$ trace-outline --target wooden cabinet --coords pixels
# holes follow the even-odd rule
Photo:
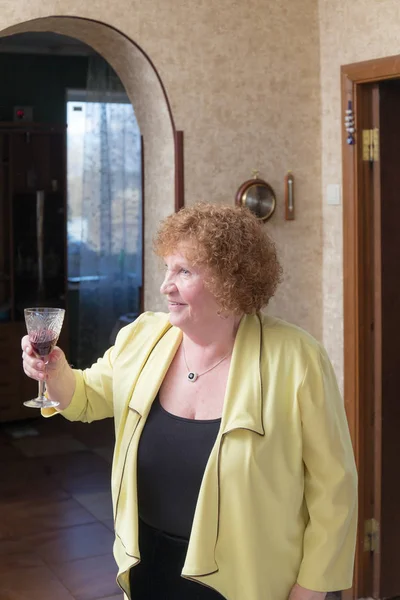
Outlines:
[[[20,340],[25,331],[23,311],[25,307],[42,305],[66,308],[66,185],[65,128],[54,127],[43,124],[17,123],[0,123],[0,421],[37,416],[37,412],[22,406],[23,401],[36,394],[37,384],[26,377],[22,372]],[[64,349],[67,336],[63,335]]]
[[[22,401],[37,396],[37,383],[24,375],[21,364],[21,347],[20,342],[21,338],[25,333],[25,326],[23,322],[10,322],[8,323],[2,323],[0,327],[0,421],[9,421],[17,419],[27,419],[37,416],[37,412],[23,406]]]

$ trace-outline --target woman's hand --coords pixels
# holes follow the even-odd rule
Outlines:
[[[326,592],[319,592],[310,590],[303,587],[296,583],[292,588],[288,600],[325,600],[326,596]]]
[[[31,378],[37,380],[41,380],[46,382],[47,395],[53,400],[57,401],[61,404],[57,407],[61,410],[65,409],[71,402],[75,389],[75,377],[68,363],[64,353],[59,347],[55,347],[49,356],[46,365],[42,359],[37,358],[29,341],[29,336],[22,337],[21,345],[23,352],[22,356],[23,362],[23,369],[26,375]]]
[[[21,346],[23,351],[22,355],[23,363],[23,369],[26,375],[32,379],[48,381],[57,377],[64,367],[63,363],[67,361],[61,348],[55,347],[48,358],[48,362],[45,364],[43,360],[37,358],[30,343],[28,334],[22,338]]]

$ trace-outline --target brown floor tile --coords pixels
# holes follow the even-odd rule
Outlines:
[[[64,434],[52,437],[41,436],[33,437],[28,437],[13,441],[13,446],[19,450],[25,457],[38,457],[51,455],[52,456],[81,451],[86,449],[85,445],[70,435]]]
[[[27,426],[31,427],[37,430],[40,435],[47,435],[52,436],[65,433],[70,435],[72,431],[68,431],[70,427],[70,422],[65,419],[60,415],[57,415],[51,418],[42,418],[38,412],[39,416],[37,418],[30,420]]]
[[[73,494],[73,498],[77,501],[87,510],[96,517],[99,521],[103,521],[113,519],[113,512],[111,496],[111,492],[90,492],[88,493],[79,493]]]
[[[35,503],[64,500],[69,498],[70,494],[57,485],[51,478],[45,476],[31,477],[25,477],[22,469],[16,473],[16,478],[11,479],[9,478],[0,482],[0,495],[2,503],[19,502],[24,502]],[[4,515],[0,513],[0,523],[4,520]]]
[[[109,471],[103,471],[101,472],[92,472],[79,475],[72,475],[69,473],[56,474],[55,479],[60,485],[64,489],[71,494],[86,493],[100,493],[105,492],[110,493],[111,485],[111,475]]]
[[[24,542],[28,548],[37,553],[44,561],[48,565],[59,564],[80,559],[104,555],[112,553],[112,548],[114,540],[114,535],[104,524],[95,523],[62,529],[52,532],[38,534],[24,538]]]
[[[114,520],[112,519],[105,519],[107,520],[102,520],[102,522],[108,529],[114,533]]]
[[[1,556],[0,567],[0,581],[5,573],[13,569],[24,569],[38,567],[43,567],[46,565],[40,557],[33,553],[27,552],[19,552],[21,553],[9,554],[4,554]]]
[[[51,455],[41,458],[41,464],[46,473],[50,474],[55,477],[66,475],[74,477],[91,473],[107,473],[111,478],[111,468],[105,459],[91,451],[86,450],[62,455]]]
[[[42,466],[37,460],[28,460],[24,457],[18,460],[10,460],[2,464],[1,465],[0,489],[10,481],[15,480],[30,480],[41,477],[45,474]]]
[[[2,463],[16,460],[20,460],[23,454],[16,448],[14,448],[12,444],[8,443],[0,443],[0,463]]]
[[[0,423],[0,447],[4,444],[8,444],[9,442],[9,437],[6,433],[5,431],[5,427],[3,423]]]
[[[10,440],[19,439],[25,437],[31,436],[35,436],[39,435],[39,430],[35,426],[35,422],[32,420],[20,420],[9,423],[1,423],[0,430],[5,439]]]
[[[75,600],[71,594],[49,568],[43,567],[9,569],[7,572],[3,573],[0,579],[0,596],[1,600]]]
[[[2,507],[2,514],[1,518],[2,522],[0,536],[3,540],[7,538],[16,538],[48,531],[55,531],[61,528],[90,523],[96,521],[92,514],[87,511],[78,503],[72,499],[63,500],[58,502],[45,502],[37,504],[30,502],[28,497],[27,502],[11,503],[7,504]]]
[[[0,540],[0,562],[2,559],[3,555],[22,554],[28,550],[27,543],[21,538],[16,539],[12,539]],[[0,532],[1,530],[1,522],[0,524]]]
[[[107,461],[107,463],[112,464],[114,449],[114,445],[111,445],[107,446],[101,446],[93,448],[93,452],[97,454]]]
[[[117,568],[113,556],[110,554],[103,556],[95,557],[52,566],[53,571],[68,589],[76,600],[94,600],[105,595],[112,596],[120,593],[120,590],[115,581],[117,572]]]
[[[68,432],[83,443],[90,448],[100,447],[114,444],[115,437],[114,428],[114,423],[113,419],[103,419],[103,420],[90,423],[80,423],[78,422],[70,423],[70,429]]]

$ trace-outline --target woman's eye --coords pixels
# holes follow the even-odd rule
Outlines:
[[[184,275],[189,275],[190,273],[190,271],[186,269],[181,269],[181,273]]]

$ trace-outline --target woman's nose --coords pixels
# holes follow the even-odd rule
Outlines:
[[[160,292],[163,294],[167,294],[174,290],[175,286],[175,285],[170,276],[166,275],[163,282],[162,283],[160,288]]]

